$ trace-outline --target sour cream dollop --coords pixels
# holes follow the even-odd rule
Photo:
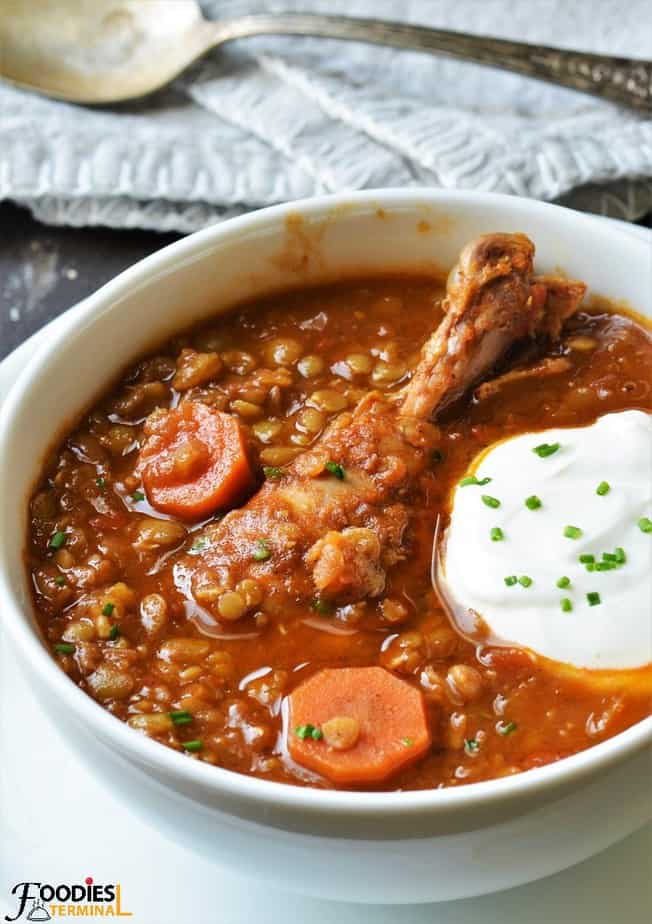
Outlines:
[[[586,669],[631,669],[652,663],[652,536],[645,519],[652,519],[652,415],[634,410],[605,415],[588,427],[531,433],[503,441],[486,451],[470,474],[488,483],[458,486],[454,492],[452,515],[444,546],[441,580],[447,596],[458,611],[475,610],[495,639],[527,648],[550,659]],[[623,549],[625,559],[610,570],[590,568],[618,550]],[[544,444],[560,447],[546,455],[533,451]],[[502,530],[502,538],[491,539],[495,529]]]

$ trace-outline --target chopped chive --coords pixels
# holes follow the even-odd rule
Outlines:
[[[140,502],[145,500],[145,494],[141,491],[136,489],[131,495],[132,500],[135,502]]]
[[[197,752],[201,750],[203,746],[203,742],[198,739],[189,741],[181,742],[182,747],[186,750],[190,752]]]
[[[618,566],[616,562],[610,561],[603,561],[595,564],[595,570],[601,572],[612,570],[615,570]]]
[[[561,589],[566,588],[570,586],[571,582],[570,578],[566,576],[561,576],[556,583],[556,586]]]
[[[492,479],[490,477],[486,477],[479,479],[475,476],[468,476],[459,481],[459,486],[463,487],[465,486],[476,485],[483,486],[491,482]]]
[[[500,507],[500,501],[496,498],[489,495],[482,494],[481,498],[484,504],[489,507],[494,509]]]
[[[445,457],[443,453],[440,449],[434,449],[431,454],[431,460],[432,464],[439,464],[443,461]]]
[[[603,553],[602,557],[604,561],[614,562],[618,563],[618,558],[617,554],[605,552],[606,553]]]
[[[167,713],[174,725],[185,725],[190,723],[194,720],[190,712],[183,710],[178,710]]]
[[[414,743],[412,739],[408,737],[404,737],[402,740],[402,744],[407,747],[409,747],[413,746],[413,742]]]
[[[545,458],[557,452],[560,447],[559,443],[550,444],[544,443],[533,448],[533,452],[537,454],[541,458]]]
[[[608,494],[611,488],[609,483],[605,481],[601,481],[598,485],[596,489],[596,494],[600,496],[604,496],[604,495]]]
[[[525,588],[527,588],[531,586],[533,582],[532,578],[526,575],[523,575],[518,578],[518,583]]]
[[[115,609],[115,604],[111,602],[107,602],[103,607],[102,611],[102,615],[107,616],[111,616]]]
[[[96,485],[100,488],[104,488],[106,485],[106,481],[104,477],[100,477],[96,478]]]
[[[281,478],[283,474],[283,470],[281,468],[274,466],[264,466],[263,471],[264,475],[267,480],[277,480]]]
[[[497,726],[496,726],[498,733],[504,736],[510,735],[512,733],[517,729],[517,725],[514,721],[510,721],[506,723],[499,722]]]
[[[205,538],[201,538],[194,541],[190,548],[190,552],[199,552],[204,550],[208,547],[208,543]]]
[[[590,592],[586,594],[586,595],[589,606],[595,606],[601,604],[601,598],[599,592]]]
[[[473,753],[479,751],[479,742],[475,739],[465,739],[464,744],[464,748],[467,753]]]
[[[624,549],[621,547],[617,547],[615,550],[616,561],[620,564],[624,564],[626,561],[626,555]]]
[[[332,613],[334,609],[334,605],[329,601],[325,599],[316,597],[311,601],[311,608],[321,615],[328,615]]]
[[[295,735],[302,740],[309,738],[313,740],[320,740],[323,736],[321,729],[311,724],[306,724],[295,727]]]
[[[66,536],[65,532],[61,531],[56,531],[52,537],[49,544],[50,548],[54,550],[57,550],[64,546],[66,541]]]
[[[585,565],[587,572],[593,572],[595,571],[597,566],[594,562],[590,562]]]
[[[583,534],[582,529],[576,526],[571,525],[567,525],[564,529],[563,535],[567,538],[573,539],[575,540],[580,538]]]
[[[595,556],[592,554],[581,554],[579,558],[580,563],[586,564],[595,562]]]
[[[54,645],[54,650],[59,653],[64,654],[71,654],[75,652],[75,645],[70,643],[58,643]]]
[[[120,630],[118,625],[114,624],[111,628],[109,634],[109,640],[114,641],[118,638],[120,634]]]
[[[503,530],[499,527],[493,527],[490,532],[490,536],[491,540],[495,542],[504,540],[504,535]]]
[[[516,575],[509,575],[511,576],[506,576],[504,579],[504,583],[508,586],[514,586],[518,581],[518,579]]]
[[[260,562],[268,560],[271,556],[271,552],[268,541],[265,538],[256,540],[252,554],[253,559]]]
[[[643,517],[638,520],[638,526],[641,531],[645,533],[652,533],[652,520],[647,517]]]
[[[563,598],[560,602],[562,612],[568,612],[572,611],[573,607],[572,601],[568,598]]]
[[[343,467],[338,463],[331,461],[325,462],[325,469],[339,480],[344,480],[345,476],[345,472]]]
[[[525,501],[525,505],[528,509],[533,510],[539,509],[542,505],[542,502],[538,496],[533,495],[528,497]]]
[[[60,587],[61,587],[65,586],[66,582],[65,576],[59,575],[55,578],[54,584]]]

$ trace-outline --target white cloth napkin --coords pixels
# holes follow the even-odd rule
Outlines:
[[[215,53],[166,90],[148,100],[120,108],[91,109],[53,101],[0,84],[0,197],[23,203],[46,223],[191,231],[226,216],[301,196],[367,187],[424,185],[490,190],[554,200],[632,220],[652,208],[652,119],[595,99],[507,73],[427,55],[335,41],[269,38],[244,41]],[[409,20],[433,26],[614,54],[652,58],[652,18],[650,0],[277,0],[207,0],[201,4],[211,18],[264,9],[302,9]]]

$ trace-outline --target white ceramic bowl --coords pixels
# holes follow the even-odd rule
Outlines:
[[[469,896],[513,886],[555,872],[593,854],[642,825],[651,814],[650,757],[652,718],[570,759],[509,778],[438,791],[383,793],[321,791],[261,781],[191,760],[148,739],[119,722],[67,679],[45,649],[35,625],[23,560],[27,502],[45,453],[128,362],[184,326],[259,293],[362,273],[449,268],[465,241],[487,231],[525,231],[536,243],[540,270],[561,269],[588,282],[593,291],[626,302],[652,317],[652,256],[649,244],[595,218],[519,198],[429,190],[391,190],[316,199],[268,209],[201,231],[149,257],[102,288],[45,344],[14,385],[0,417],[0,610],[7,633],[47,714],[67,731],[72,760],[82,760],[160,831],[233,870],[300,891],[329,898],[375,902],[409,903]],[[79,807],[86,817],[83,837],[93,836],[92,806]],[[27,760],[38,754],[39,742],[33,742]]]

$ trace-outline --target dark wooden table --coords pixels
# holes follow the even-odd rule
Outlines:
[[[44,226],[34,220],[28,211],[4,202],[0,207],[0,361],[28,337],[65,310],[88,295],[125,268],[176,239],[177,235],[95,228],[76,229]]]
[[[148,232],[89,228],[79,229],[43,226],[34,220],[28,211],[7,203],[0,203],[0,360],[36,331],[65,310],[88,295],[125,268],[176,239],[177,235]],[[642,223],[652,227],[652,215]]]

